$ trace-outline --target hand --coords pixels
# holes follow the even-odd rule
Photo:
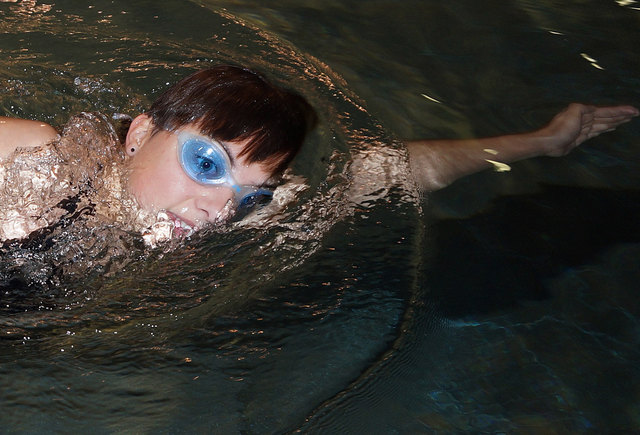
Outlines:
[[[545,155],[550,156],[563,156],[585,141],[602,133],[614,130],[618,126],[629,121],[640,113],[634,106],[622,106],[600,107],[573,103],[553,118],[551,122],[543,128],[539,132],[550,139]]]

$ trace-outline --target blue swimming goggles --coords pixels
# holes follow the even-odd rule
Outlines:
[[[177,132],[178,140],[178,159],[185,173],[193,180],[202,185],[219,186],[228,186],[233,190],[235,202],[238,210],[247,211],[255,206],[269,202],[273,196],[273,191],[262,187],[238,184],[231,172],[232,165],[228,154],[222,145],[215,140],[183,131]]]

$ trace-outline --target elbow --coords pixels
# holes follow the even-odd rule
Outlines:
[[[46,144],[54,140],[58,137],[58,132],[50,125],[46,123],[42,122],[36,122],[33,131],[33,136],[30,141],[30,146],[37,146]]]
[[[4,158],[8,156],[18,148],[29,148],[44,145],[58,138],[58,133],[52,126],[46,123],[37,121],[0,117],[0,158]]]
[[[442,163],[437,154],[432,151],[429,147],[415,143],[408,142],[407,145],[411,175],[417,187],[421,190],[427,192],[435,191],[446,187],[456,180],[447,178],[445,171],[440,169]]]

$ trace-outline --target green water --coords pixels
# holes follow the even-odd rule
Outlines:
[[[638,368],[638,207],[640,127],[637,121],[587,144],[565,159],[541,159],[515,164],[509,173],[483,172],[427,197],[422,213],[398,190],[366,209],[349,210],[337,194],[354,144],[404,138],[492,135],[538,127],[570,101],[639,104],[639,3],[635,2],[435,2],[281,1],[270,5],[251,1],[77,2],[70,1],[0,3],[0,104],[5,114],[41,119],[61,126],[73,112],[92,110],[138,113],[169,83],[195,69],[217,62],[247,63],[305,94],[319,111],[323,123],[293,166],[311,186],[298,201],[311,210],[307,239],[297,234],[277,245],[279,228],[255,233],[241,229],[194,239],[190,245],[168,253],[135,254],[124,270],[115,269],[43,288],[24,288],[9,280],[2,284],[0,324],[0,424],[5,432],[153,432],[274,433],[296,430],[327,433],[538,432],[637,431],[640,426]],[[325,209],[307,205],[334,196]],[[288,223],[307,217],[292,209]],[[330,215],[330,226],[313,226]]]

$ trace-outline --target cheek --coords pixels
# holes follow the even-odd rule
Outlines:
[[[143,208],[154,211],[165,208],[169,208],[173,205],[185,199],[188,189],[186,177],[177,163],[175,164],[171,161],[163,160],[153,162],[148,162],[143,166],[133,166],[129,181],[130,191]]]

